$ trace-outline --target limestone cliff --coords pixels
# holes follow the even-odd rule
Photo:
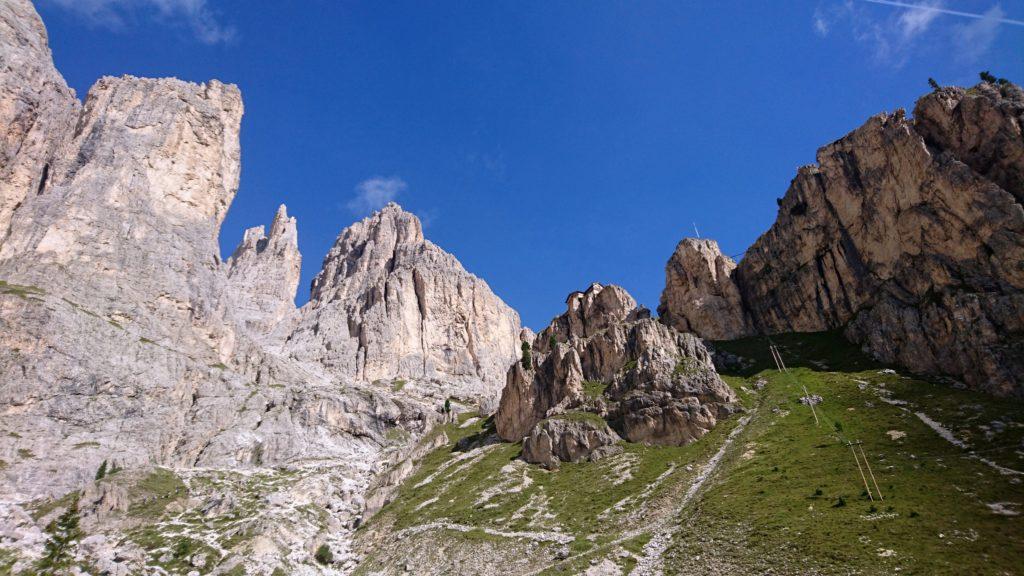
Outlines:
[[[228,289],[233,298],[232,306],[236,320],[255,336],[275,335],[278,340],[286,336],[296,318],[295,299],[301,272],[301,256],[298,249],[296,219],[288,216],[286,207],[281,204],[272,222],[269,234],[260,226],[247,229],[242,240],[227,262]]]
[[[220,262],[218,240],[221,223],[239,187],[241,98],[238,88],[215,81],[198,84],[173,79],[101,78],[80,105],[52,65],[42,23],[27,0],[0,0],[0,115],[8,128],[0,139],[0,523],[5,553],[16,554],[15,572],[28,570],[42,551],[43,529],[62,509],[56,505],[36,518],[35,505],[82,490],[81,512],[90,537],[79,549],[82,559],[109,574],[167,572],[166,547],[183,525],[205,547],[184,563],[222,574],[244,563],[252,573],[269,573],[284,566],[306,573],[353,569],[358,559],[348,549],[353,529],[388,498],[385,492],[368,508],[365,494],[383,472],[395,483],[408,471],[399,464],[443,416],[439,410],[452,386],[427,379],[394,386],[406,366],[428,367],[415,376],[464,375],[475,383],[466,397],[494,400],[498,388],[485,386],[490,373],[503,373],[518,347],[518,316],[448,255],[422,239],[394,251],[402,257],[391,271],[387,259],[365,259],[360,269],[366,284],[350,284],[326,271],[317,298],[339,289],[367,306],[351,319],[373,351],[376,383],[313,357],[298,362],[282,346],[299,319],[293,303],[300,267],[295,221],[281,207],[269,230],[250,229],[228,262]],[[420,296],[411,316],[380,314],[373,289],[390,285],[392,270],[405,288],[403,305]],[[387,340],[413,319],[422,323],[422,347],[383,354]],[[349,317],[329,315],[327,297],[306,309],[325,325],[350,326]],[[329,546],[337,562],[324,569],[312,557],[319,545]],[[95,484],[98,470],[115,467],[119,474]],[[349,334],[334,334],[344,349]],[[334,342],[317,340],[328,351]]]
[[[663,322],[683,332],[692,332],[703,338],[714,340],[731,340],[752,334],[753,329],[742,303],[741,296],[732,276],[736,267],[735,261],[723,254],[714,240],[688,238],[681,241],[666,266],[666,285],[661,297],[658,313]]]
[[[911,121],[901,112],[877,115],[855,131],[818,151],[817,165],[802,167],[781,202],[776,223],[750,247],[732,275],[746,313],[759,333],[845,329],[845,335],[877,357],[920,373],[953,376],[975,388],[1000,395],[1024,395],[1024,222],[1022,202],[1024,95],[1018,86],[983,83],[971,89],[945,88],[921,98]],[[727,337],[734,313],[721,320],[708,316],[695,331]],[[686,303],[669,297],[668,318],[687,315]],[[668,286],[687,282],[684,276],[670,272]]]
[[[518,353],[520,325],[518,314],[501,301],[482,280],[465,271],[457,259],[424,238],[420,220],[393,203],[343,231],[324,260],[321,271],[313,281],[310,301],[301,311],[302,318],[287,346],[294,358],[319,363],[336,373],[368,381],[391,377],[459,383],[455,393],[475,397],[497,396],[506,370]]]
[[[53,67],[45,27],[28,2],[1,2],[0,7],[0,126],[4,127],[0,133],[0,246],[10,234],[9,227],[13,212],[36,196],[45,192],[49,182],[51,166],[63,153],[61,149],[74,131],[80,105],[73,92]]]

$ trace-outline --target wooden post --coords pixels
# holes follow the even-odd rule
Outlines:
[[[781,353],[776,346],[776,354],[778,355],[779,361],[782,366],[783,371],[788,372],[788,369],[785,364],[782,358]]]
[[[780,369],[788,374],[788,369],[785,365],[783,359],[782,361],[781,352],[773,345],[770,347],[774,358],[776,358],[776,362]],[[806,386],[801,383],[802,388],[808,401],[808,405],[811,410],[815,420],[816,426],[820,427],[820,422],[813,404]]]
[[[870,476],[874,485],[880,501],[884,501],[884,498],[881,493],[876,480],[871,469],[863,449],[862,444],[860,447],[861,454],[864,460],[865,465],[867,468]]]
[[[874,500],[862,468],[854,446],[853,441],[847,444],[851,447],[851,452],[853,453],[856,463],[864,484],[865,488],[870,500],[872,501]]]
[[[770,351],[775,362],[777,366],[777,370],[782,373],[782,369],[777,356],[776,357],[776,352],[774,346],[770,344]]]

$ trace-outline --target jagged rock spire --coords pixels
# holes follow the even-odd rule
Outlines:
[[[371,381],[383,378],[439,379],[462,383],[464,392],[475,397],[495,397],[503,384],[506,369],[519,353],[519,315],[496,296],[484,281],[467,272],[455,257],[424,239],[420,219],[391,202],[381,210],[343,230],[325,258],[321,270],[312,283],[310,303],[302,310],[302,320],[288,345],[294,356],[319,362],[339,373]]]
[[[743,337],[752,334],[752,329],[743,306],[739,291],[732,276],[736,265],[731,258],[722,254],[715,240],[686,238],[678,244],[666,267],[666,285],[661,297],[658,313],[663,322],[681,331],[694,333],[703,338],[714,340],[729,340]]]
[[[262,225],[250,228],[245,231],[243,239],[227,262],[229,292],[233,300],[234,317],[253,335],[264,336],[271,334],[282,322],[293,317],[296,312],[294,301],[300,277],[301,265],[301,256],[298,249],[296,219],[288,216],[286,206],[282,204],[277,211],[267,236]]]

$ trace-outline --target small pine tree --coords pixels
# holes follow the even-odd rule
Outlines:
[[[333,553],[326,543],[319,546],[316,551],[314,557],[317,562],[323,565],[327,565],[334,562]]]
[[[523,342],[521,346],[522,354],[521,360],[521,364],[524,370],[529,370],[532,364],[531,349],[531,345],[527,342]]]
[[[83,533],[79,526],[78,495],[76,494],[72,499],[66,511],[48,525],[46,529],[50,536],[46,543],[44,556],[37,562],[36,567],[39,575],[49,575],[66,574],[72,563],[74,556],[73,552],[78,540],[82,537]]]
[[[549,348],[553,349],[555,348],[557,344],[557,340],[553,334],[549,338]]]
[[[928,82],[929,86],[934,90],[932,91],[938,91],[942,88],[941,87],[934,78],[933,78],[928,77]]]
[[[95,480],[100,480],[104,478],[107,474],[108,470],[108,465],[107,460],[104,460],[98,469],[95,475]]]
[[[993,84],[997,83],[997,78],[988,71],[983,71],[979,73],[980,79],[984,82]]]
[[[450,398],[446,398],[443,409],[444,414],[449,414],[451,411],[451,407]]]

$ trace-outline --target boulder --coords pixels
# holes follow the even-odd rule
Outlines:
[[[528,462],[538,464],[550,469],[557,468],[560,462],[570,462],[593,461],[622,449],[615,446],[621,439],[599,416],[583,413],[568,413],[554,416],[535,425],[523,442],[522,458]]]

